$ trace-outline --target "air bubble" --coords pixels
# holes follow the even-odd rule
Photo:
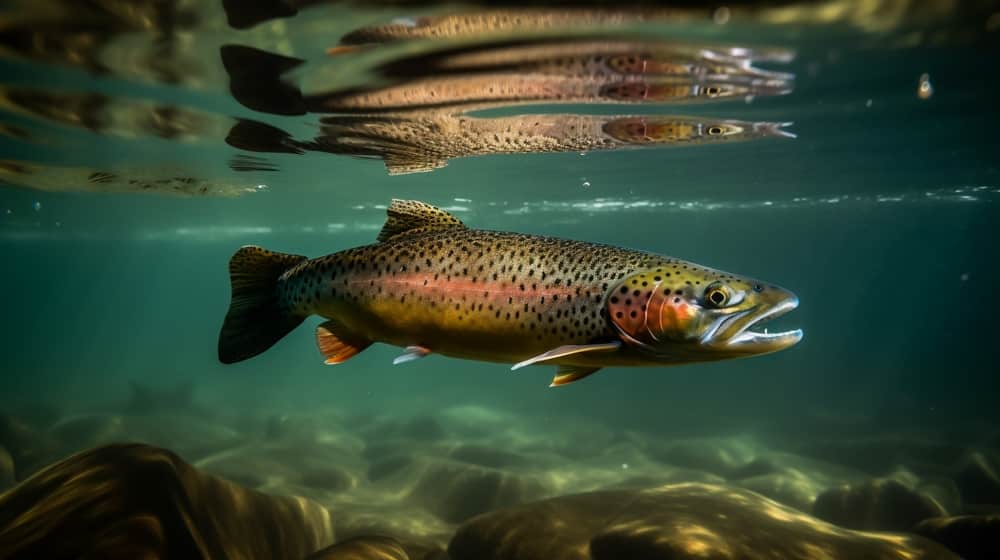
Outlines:
[[[591,183],[589,181],[585,180],[584,180],[581,185],[583,189],[588,189],[591,187]]]
[[[929,78],[929,74],[925,73],[920,76],[918,88],[918,97],[923,100],[929,99],[934,93],[934,89]]]
[[[865,104],[866,108],[871,108],[873,104],[873,100],[869,98],[866,102]]]
[[[41,211],[42,205],[40,201],[35,201],[32,205],[33,210],[37,212]]]
[[[970,276],[969,273],[964,273],[960,275],[960,279],[963,283],[964,282],[968,281]]]

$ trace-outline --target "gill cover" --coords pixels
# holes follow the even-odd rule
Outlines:
[[[686,298],[674,294],[665,282],[670,273],[659,270],[636,273],[623,279],[620,283],[613,287],[607,298],[607,309],[610,320],[625,342],[634,346],[651,351],[662,342],[685,340],[697,335],[699,309]]]

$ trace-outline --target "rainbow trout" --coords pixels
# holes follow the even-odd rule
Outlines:
[[[769,353],[789,347],[801,340],[802,330],[770,333],[751,329],[798,306],[797,296],[782,288],[666,256],[598,244],[523,234],[470,229],[450,213],[420,202],[393,200],[376,244],[349,249],[314,259],[247,246],[236,251],[229,263],[233,295],[219,338],[219,359],[225,363],[239,362],[264,352],[312,314],[328,319],[316,329],[317,344],[328,365],[345,362],[377,341],[406,348],[395,364],[435,353],[459,358],[514,364],[513,369],[539,363],[559,366],[551,386],[566,385],[608,366],[656,366],[720,360]]]

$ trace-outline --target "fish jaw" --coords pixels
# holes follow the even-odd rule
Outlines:
[[[752,308],[718,318],[713,326],[701,337],[700,344],[707,348],[725,354],[737,356],[765,354],[779,351],[795,345],[804,337],[802,329],[772,332],[762,325],[795,309],[800,304],[796,295],[782,288],[773,286],[768,288],[767,298],[761,298],[761,302]]]

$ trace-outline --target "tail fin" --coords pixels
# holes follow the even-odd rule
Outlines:
[[[305,317],[291,314],[279,306],[277,286],[278,279],[286,270],[308,258],[303,256],[272,252],[257,246],[246,246],[241,248],[232,256],[229,265],[232,293],[230,306],[221,330],[218,346],[219,361],[227,364],[246,360],[267,350],[301,323]]]

